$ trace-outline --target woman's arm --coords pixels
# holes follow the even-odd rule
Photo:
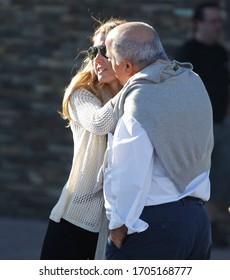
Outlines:
[[[106,134],[114,129],[116,125],[117,121],[116,116],[113,111],[113,106],[111,100],[110,100],[102,107],[101,103],[97,97],[92,94],[92,93],[85,89],[79,89],[73,93],[70,98],[70,105],[69,107],[71,118],[81,126],[88,131],[95,134],[102,135]]]

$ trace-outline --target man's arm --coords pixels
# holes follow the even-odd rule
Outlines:
[[[105,204],[107,216],[109,220],[110,237],[116,246],[120,247],[126,235],[131,233],[144,231],[148,226],[148,224],[139,218],[145,205],[151,186],[153,159],[153,147],[144,129],[131,117],[124,114],[122,118],[119,122],[114,134],[112,147],[112,154],[110,164],[110,175],[109,184],[105,184],[104,188],[105,196]],[[106,178],[104,182],[108,182]]]

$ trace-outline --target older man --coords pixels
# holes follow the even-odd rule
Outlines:
[[[104,191],[106,212],[109,222],[110,233],[106,251],[106,259],[209,259],[211,252],[211,238],[210,223],[205,209],[202,204],[210,198],[210,184],[209,177],[211,152],[213,148],[212,110],[208,95],[201,79],[192,70],[191,64],[183,64],[169,60],[155,30],[150,25],[140,22],[129,22],[121,25],[109,33],[106,40],[107,55],[120,82],[124,86],[113,110],[120,118],[114,134],[108,134],[108,164],[105,170],[104,179]]]

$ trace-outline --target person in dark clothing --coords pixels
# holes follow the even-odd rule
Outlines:
[[[225,232],[221,230],[221,224],[223,220],[229,219],[227,210],[230,203],[230,174],[229,170],[230,162],[230,134],[229,119],[230,115],[229,80],[229,71],[228,67],[229,59],[228,53],[224,46],[220,43],[220,37],[223,27],[223,19],[220,7],[215,3],[210,2],[201,4],[194,9],[193,21],[194,27],[193,37],[184,42],[182,46],[178,48],[175,55],[175,59],[179,61],[186,61],[192,63],[194,71],[200,76],[204,83],[209,94],[213,109],[214,135],[215,143],[212,158],[212,164],[210,177],[211,181],[211,197],[207,205],[212,221],[213,244],[219,246],[229,246],[228,239]]]

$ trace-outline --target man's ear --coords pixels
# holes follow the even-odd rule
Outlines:
[[[125,63],[125,73],[130,77],[137,73],[140,69],[131,62],[132,61],[126,60]]]
[[[126,74],[130,75],[133,71],[133,64],[128,60],[126,60],[125,63],[125,70]]]

